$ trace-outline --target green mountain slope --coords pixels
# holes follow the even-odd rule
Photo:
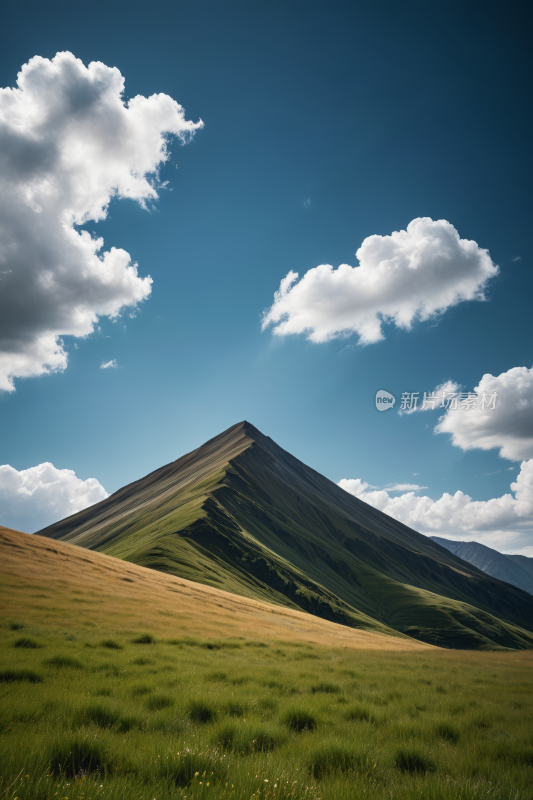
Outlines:
[[[126,560],[239,594],[300,609],[345,625],[411,637],[453,648],[533,648],[533,597],[486,575],[430,540],[362,502],[289,454],[247,422],[234,426],[196,450],[124,488],[98,504],[38,532],[42,535],[70,542]]]

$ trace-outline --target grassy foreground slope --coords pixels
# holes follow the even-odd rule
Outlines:
[[[157,637],[200,637],[221,640],[237,636],[256,637],[306,644],[387,650],[435,650],[431,646],[405,637],[389,636],[345,627],[299,611],[240,596],[136,565],[73,545],[0,527],[0,604],[3,620],[18,619],[22,608],[28,622],[37,627],[61,626],[93,632],[98,636],[114,635],[119,629],[126,636],[147,628]]]
[[[0,601],[4,612],[0,629],[0,797],[8,799],[69,800],[162,800],[210,798],[214,800],[334,800],[412,798],[432,800],[530,800],[533,781],[533,690],[530,679],[533,655],[525,651],[485,653],[443,650],[411,640],[349,629],[297,611],[239,597],[61,543],[0,529]]]
[[[54,539],[68,541],[136,563],[239,594],[303,610],[331,621],[362,629],[401,634],[453,648],[533,648],[533,596],[488,576],[428,539],[354,497],[296,459],[248,423],[239,423],[193,452],[122,489],[105,500],[39,532]]]

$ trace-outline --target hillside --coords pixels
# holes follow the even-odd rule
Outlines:
[[[508,556],[477,542],[466,542],[454,541],[434,536],[430,538],[465,561],[475,566],[491,576],[521,589],[533,595],[533,574],[529,574],[527,570],[527,557],[522,557],[526,563],[526,569],[523,568],[521,562],[516,560],[517,557]]]
[[[428,539],[362,502],[298,460],[246,422],[235,425],[196,450],[112,494],[108,499],[39,532],[44,536],[67,541],[135,563],[238,594],[305,611],[337,623],[366,630],[413,637],[434,644],[457,648],[531,648],[533,644],[533,597],[515,588],[505,586]]]
[[[95,629],[102,633],[149,631],[158,636],[193,636],[219,640],[241,637],[277,642],[281,641],[370,650],[433,650],[430,646],[405,637],[379,635],[342,626],[302,612],[235,595],[81,548],[73,545],[15,531],[0,526],[0,548],[2,555],[0,570],[0,601],[4,619],[24,619],[27,624],[43,628],[49,627]]]

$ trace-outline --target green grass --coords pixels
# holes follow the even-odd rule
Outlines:
[[[60,654],[46,660],[42,663],[46,666],[58,669],[68,668],[73,669],[83,669],[84,667],[83,663],[77,658],[64,654]]]
[[[210,798],[217,800],[336,800],[406,798],[437,800],[530,800],[533,781],[533,691],[530,656],[508,653],[351,651],[306,645],[277,644],[229,640],[224,647],[208,647],[209,639],[191,638],[176,644],[152,636],[148,658],[139,658],[138,633],[93,630],[49,631],[26,625],[27,634],[44,648],[13,647],[14,634],[7,623],[0,631],[4,665],[0,674],[0,799],[77,800],[152,800]],[[302,652],[316,656],[302,660]]]
[[[123,649],[123,645],[119,644],[116,640],[111,639],[107,639],[100,642],[100,646],[109,649]]]
[[[135,644],[153,644],[155,641],[154,637],[150,634],[145,633],[136,637],[131,641]]]
[[[42,683],[43,679],[40,675],[32,670],[24,669],[11,669],[9,670],[4,670],[0,672],[0,682],[10,683],[16,681],[26,681],[32,683]]]
[[[304,708],[300,707],[301,708],[292,708],[287,711],[283,717],[283,721],[287,726],[291,730],[298,733],[305,731],[314,731],[317,725],[315,717]]]
[[[375,798],[404,797],[434,800],[529,800],[533,776],[533,689],[529,675],[530,666],[504,654],[448,652],[402,653],[329,650],[313,647],[249,647],[246,641],[231,640],[231,646],[210,648],[208,639],[176,643],[152,640],[149,659],[139,659],[135,633],[111,639],[118,647],[107,647],[101,634],[73,631],[73,638],[29,628],[28,633],[47,649],[2,647],[6,662],[0,676],[0,798],[79,799],[196,798],[346,800],[356,797]],[[1,632],[0,644],[13,643],[7,626]],[[317,656],[302,663],[301,651]]]
[[[17,648],[23,648],[36,649],[40,647],[39,643],[32,639],[28,637],[21,637],[13,642],[13,646]]]
[[[424,773],[435,770],[435,762],[429,757],[425,753],[420,747],[411,746],[409,747],[402,747],[397,750],[395,757],[395,765],[404,772],[419,773]]]

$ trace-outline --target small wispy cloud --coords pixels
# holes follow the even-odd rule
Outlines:
[[[513,262],[521,261],[522,260],[521,256],[516,256],[510,260]]]
[[[114,369],[118,367],[118,365],[116,359],[113,359],[108,362],[102,362],[100,369],[107,369],[112,368]]]
[[[303,204],[304,208],[306,208],[310,207],[311,203],[311,201],[309,197],[308,197],[304,199]]]
[[[422,486],[415,484],[390,484],[383,487],[387,491],[417,491],[429,488],[426,486]]]
[[[436,387],[432,390],[426,400],[426,393],[416,393],[416,403],[413,403],[413,407],[404,409],[400,408],[398,411],[399,416],[406,414],[411,414],[417,412],[435,410],[439,408],[443,395],[456,394],[463,386],[453,381],[449,380]],[[437,398],[432,400],[430,397]]]

